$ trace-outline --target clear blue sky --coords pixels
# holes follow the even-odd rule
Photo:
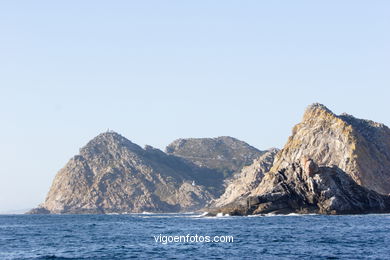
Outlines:
[[[367,118],[390,125],[390,1],[271,1],[1,1],[0,6],[0,114],[1,118],[0,153],[0,211],[32,207],[43,201],[56,172],[90,139],[109,128],[118,132],[140,145],[148,144],[162,149],[173,140],[182,137],[212,137],[226,135],[237,137],[261,149],[283,146],[294,124],[299,122],[305,107],[314,102],[321,102],[337,113],[347,112],[361,118]]]

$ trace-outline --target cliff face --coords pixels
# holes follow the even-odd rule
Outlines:
[[[211,210],[212,214],[218,212],[233,214],[296,213],[341,214],[384,212],[390,212],[389,201],[390,183],[390,129],[384,125],[367,120],[358,119],[346,114],[338,116],[321,104],[313,104],[307,108],[302,121],[293,128],[293,132],[283,149],[276,155],[272,166],[267,173],[260,174],[261,181],[256,187],[244,192],[245,196],[232,196],[230,200],[228,194],[238,194],[241,189],[239,183],[228,187],[223,196],[217,200],[216,208]],[[243,180],[247,176],[256,176],[256,169],[244,168],[249,170],[249,173],[241,172]],[[246,185],[252,187],[255,185]]]
[[[211,207],[220,207],[228,204],[236,200],[242,199],[247,197],[251,194],[252,190],[256,188],[260,183],[265,173],[267,173],[270,169],[272,167],[275,156],[279,150],[274,148],[267,151],[262,155],[258,158],[254,160],[252,164],[243,168],[240,172],[236,173],[228,182],[226,189],[223,195],[219,198],[213,202]]]
[[[283,149],[277,156],[273,167],[271,171],[275,172],[298,160],[303,156],[307,156],[311,158],[321,166],[331,166],[335,165],[348,174],[359,184],[380,193],[386,194],[390,193],[390,129],[384,125],[367,120],[358,119],[346,114],[338,116],[333,113],[327,108],[320,104],[313,104],[306,109],[302,122],[294,127],[292,135]]]
[[[166,147],[166,153],[174,155],[183,158],[201,167],[203,167],[217,170],[218,172],[222,172],[226,176],[231,176],[233,173],[238,171],[244,166],[250,165],[254,159],[258,158],[263,152],[255,148],[244,142],[231,137],[219,137],[217,138],[198,138],[180,139],[176,140]]]
[[[224,206],[212,214],[219,212],[234,215],[261,214],[273,213],[278,214],[301,213],[334,214],[352,214],[379,213],[390,212],[390,196],[381,194],[358,185],[350,176],[337,167],[318,167],[313,160],[303,157],[300,161],[290,164],[286,167],[276,172],[270,172],[266,174],[259,186],[258,194],[241,200],[237,200],[230,204]]]
[[[116,133],[110,132],[99,135],[82,148],[79,155],[73,157],[58,173],[55,178],[45,201],[41,206],[31,213],[98,213],[121,212],[141,212],[145,211],[160,212],[174,212],[199,209],[216,196],[221,194],[223,187],[223,176],[209,169],[201,168],[187,162],[180,158],[168,155],[161,151],[148,146],[144,149]]]

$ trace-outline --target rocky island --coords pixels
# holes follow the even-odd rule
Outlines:
[[[316,103],[306,109],[301,123],[297,124],[283,149],[279,150],[275,148],[261,151],[244,142],[231,137],[179,139],[168,145],[165,152],[150,146],[143,148],[114,132],[102,133],[93,139],[57,173],[46,199],[39,207],[28,212],[33,214],[94,213],[177,212],[204,210],[213,216],[219,213],[233,215],[307,213],[330,214],[390,213],[390,129],[385,125],[368,120],[359,119],[347,114],[337,115],[323,105]]]
[[[57,173],[44,203],[29,212],[37,214],[48,213],[61,214],[65,213],[74,214],[82,214],[152,212],[178,212],[199,210],[223,193],[225,176],[252,162],[253,159],[264,153],[239,140],[229,137],[200,139],[180,140],[168,146],[168,154],[150,146],[142,148],[117,133],[110,131],[97,136],[81,149],[79,154],[75,156]],[[206,162],[200,164],[197,159],[193,162],[193,158],[211,158]],[[184,144],[191,143],[191,152]],[[180,155],[191,154],[191,158]]]

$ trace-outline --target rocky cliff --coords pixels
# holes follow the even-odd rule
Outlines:
[[[240,140],[231,137],[223,136],[225,137],[211,138],[196,138],[180,139],[176,140],[166,147],[166,153],[174,155],[183,158],[201,167],[203,167],[217,170],[218,172],[222,172],[226,176],[230,176],[235,172],[239,171],[244,166],[249,165],[264,152],[259,150]]]
[[[270,172],[266,174],[259,186],[258,194],[244,199],[237,200],[209,214],[215,214],[220,212],[232,215],[265,214],[271,213],[276,214],[303,213],[332,214],[350,214],[381,213],[390,212],[390,196],[380,194],[359,185],[347,174],[336,166],[330,167],[318,167],[316,163],[311,159],[304,157],[299,161],[295,162],[276,172]]]
[[[232,196],[229,200],[229,194],[240,194],[241,186],[239,182],[227,188],[222,197],[216,200],[214,213],[220,211],[231,214],[293,213],[300,213],[311,212],[325,214],[365,213],[374,212],[389,212],[389,198],[386,194],[390,192],[390,129],[382,124],[367,120],[358,119],[348,114],[336,115],[323,105],[317,103],[308,107],[304,114],[302,122],[295,126],[285,146],[275,157],[274,163],[269,172],[260,174],[261,181],[254,189],[243,192],[244,196]],[[256,169],[244,168],[250,172],[241,172],[243,180],[248,176],[256,176]]]
[[[222,173],[206,167],[201,167],[189,161],[171,154],[167,154],[150,146],[146,146],[144,149],[128,140],[115,132],[107,132],[97,136],[81,149],[79,155],[74,156],[56,175],[46,199],[44,203],[29,213],[114,213],[150,211],[155,212],[171,212],[190,211],[200,209],[213,199],[221,195],[224,189],[224,178]],[[237,164],[244,164],[238,157]]]
[[[108,132],[99,135],[82,148],[79,155],[74,156],[56,176],[45,201],[39,208],[31,213],[99,213],[122,212],[141,212],[145,211],[162,212],[173,212],[199,209],[217,195],[221,193],[223,180],[222,175],[210,170],[192,165],[180,158],[166,154],[159,150],[148,146],[144,149],[135,144],[115,132]]]
[[[273,167],[271,171],[275,172],[298,160],[303,156],[310,157],[321,166],[331,166],[335,165],[352,177],[358,184],[383,194],[390,194],[390,129],[382,124],[367,120],[358,119],[352,116],[345,114],[338,116],[323,105],[319,104],[313,104],[307,108],[302,121],[293,128],[293,133],[282,150],[277,156]]]
[[[227,186],[223,195],[212,203],[209,207],[220,207],[228,204],[237,200],[242,199],[248,197],[251,193],[260,183],[265,173],[267,173],[270,169],[272,167],[275,156],[279,150],[274,148],[267,151],[262,155],[259,158],[255,159],[251,165],[243,167],[240,172],[235,173],[233,177],[227,181]]]

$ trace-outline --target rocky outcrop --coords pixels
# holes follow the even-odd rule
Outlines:
[[[236,200],[245,198],[250,195],[253,189],[257,187],[260,183],[265,174],[269,171],[273,164],[274,158],[279,150],[274,147],[266,152],[258,158],[254,160],[252,164],[243,168],[240,172],[236,173],[232,178],[228,180],[226,189],[223,195],[212,203],[209,207],[220,207],[228,204]]]
[[[292,135],[283,149],[277,156],[273,167],[271,171],[276,172],[284,168],[288,165],[299,160],[303,155],[311,158],[317,162],[319,166],[327,166],[331,167],[335,165],[352,177],[358,184],[383,194],[390,194],[390,129],[382,124],[367,120],[358,119],[352,116],[345,114],[338,116],[321,104],[313,104],[306,109],[302,122],[294,127]]]
[[[201,208],[208,202],[223,192],[223,175],[207,168],[201,168],[178,157],[166,154],[159,150],[149,146],[142,148],[116,133],[108,132],[99,135],[82,148],[79,155],[74,156],[56,176],[45,201],[40,207],[31,211],[30,213],[86,213],[141,212],[145,211],[158,212],[174,212],[194,210]]]
[[[381,213],[390,212],[390,196],[380,194],[359,185],[347,174],[336,166],[332,167],[318,167],[314,161],[306,157],[300,161],[290,164],[286,167],[276,172],[270,172],[266,174],[259,186],[258,195],[239,200],[213,211],[209,214],[216,214],[220,212],[232,215],[265,214],[271,213],[276,214],[303,213],[332,214],[350,214]]]
[[[203,167],[217,170],[218,172],[222,172],[226,176],[230,176],[235,172],[239,171],[244,166],[248,166],[264,152],[257,149],[244,142],[234,138],[224,136],[226,137],[210,138],[196,138],[180,139],[176,140],[166,147],[166,153],[181,157],[201,167]]]
[[[345,114],[338,116],[321,104],[313,104],[307,108],[302,121],[293,128],[293,132],[283,149],[276,156],[272,168],[264,176],[258,186],[252,189],[249,194],[247,189],[244,196],[239,196],[235,199],[217,205],[210,212],[214,213],[221,212],[235,215],[277,213],[308,213],[331,214],[343,214],[389,212],[390,172],[390,129],[382,124],[367,120],[358,119],[352,116]]]

